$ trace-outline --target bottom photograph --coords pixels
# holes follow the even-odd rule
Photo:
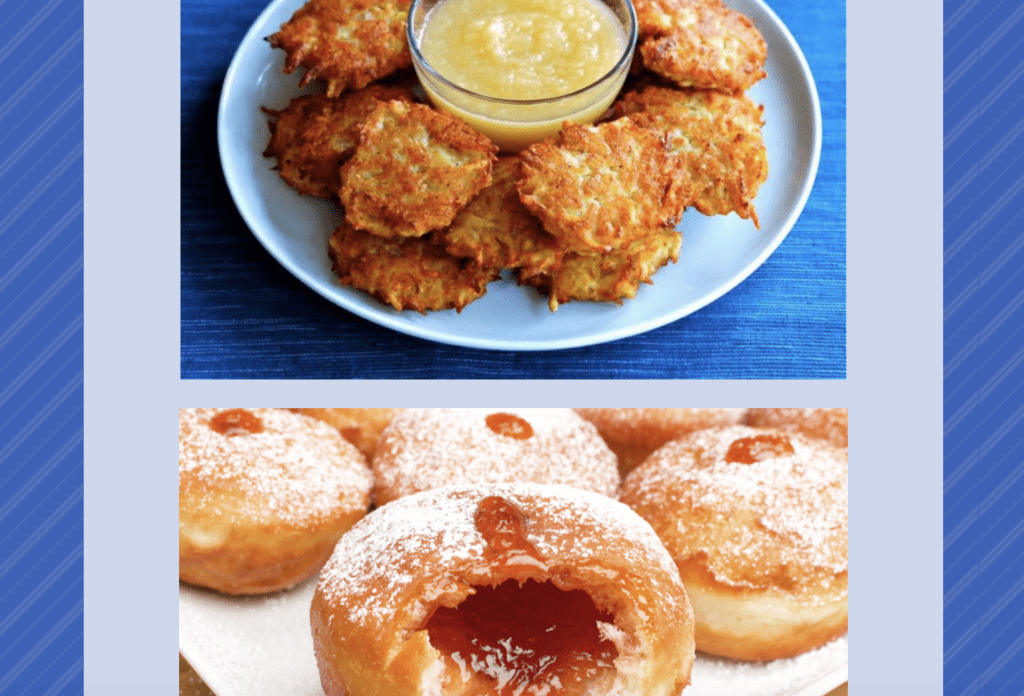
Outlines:
[[[525,409],[188,408],[179,410],[179,691],[182,696],[561,696],[602,695],[673,696],[841,696],[848,690],[848,409],[822,408]]]

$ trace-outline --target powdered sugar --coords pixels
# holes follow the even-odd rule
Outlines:
[[[219,505],[211,490],[232,491],[232,506],[240,506],[239,512],[254,520],[289,522],[320,518],[331,514],[340,504],[364,505],[373,481],[361,454],[331,427],[314,419],[277,409],[250,409],[262,424],[262,431],[228,437],[209,427],[209,421],[223,409],[181,409],[179,415],[179,494],[198,510]]]
[[[474,525],[474,515],[481,499],[497,495],[517,505],[528,517],[544,518],[545,523],[529,527],[527,537],[543,558],[589,565],[600,552],[616,559],[623,568],[653,565],[662,577],[678,578],[674,564],[650,526],[625,506],[598,494],[559,485],[529,484],[495,484],[476,486],[452,486],[407,496],[374,511],[343,536],[321,576],[320,590],[328,603],[344,612],[347,621],[372,629],[400,611],[410,602],[409,591],[425,578],[431,583],[458,577],[453,568],[484,563],[485,541]]]
[[[708,556],[710,569],[727,582],[729,573],[721,569],[751,566],[771,557],[774,564],[816,568],[836,574],[847,570],[848,489],[846,451],[794,435],[787,436],[795,452],[745,464],[726,461],[726,454],[733,441],[767,432],[737,425],[730,428],[698,432],[663,446],[627,479],[623,496],[630,504],[671,518],[676,510],[688,510],[676,520],[677,538],[687,546],[685,557],[701,552]]]
[[[560,483],[613,496],[617,493],[619,482],[616,458],[601,439],[594,427],[569,409],[411,409],[397,415],[382,435],[374,461],[379,499],[389,500],[402,495],[454,483],[476,483],[523,482]],[[526,421],[534,433],[524,440],[495,433],[487,424],[486,417],[496,413],[510,414]]]

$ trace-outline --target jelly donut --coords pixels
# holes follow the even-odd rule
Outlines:
[[[847,629],[848,562],[847,557],[847,451],[824,442],[781,431],[735,426],[690,434],[663,446],[625,479],[621,499],[654,527],[677,565],[694,609],[696,649],[712,654],[746,660],[768,660],[797,655],[842,635]]]
[[[323,688],[328,696],[530,694],[569,696],[596,694],[677,695],[688,683],[694,656],[691,609],[674,564],[650,527],[624,505],[599,494],[554,484],[487,484],[445,487],[406,496],[374,511],[344,535],[321,574],[310,609],[313,640]]]
[[[739,424],[745,409],[727,408],[577,408],[577,412],[597,427],[599,433],[619,459],[620,473],[624,476],[638,466],[653,452],[668,441],[697,430]]]
[[[620,483],[616,458],[599,436],[596,429],[569,409],[409,409],[397,415],[383,432],[372,464],[375,478],[374,500],[379,506],[407,494],[454,483],[489,483],[512,482],[560,483],[616,497]]]
[[[344,438],[356,446],[369,461],[374,455],[380,434],[390,421],[401,409],[387,408],[298,408],[290,410],[324,421],[339,431]]]
[[[748,409],[744,418],[744,423],[754,427],[770,427],[803,434],[809,437],[826,440],[839,447],[848,447],[848,412],[846,408],[818,409],[781,408],[767,409],[760,408],[756,409]]]
[[[367,513],[373,479],[362,455],[335,430],[321,421],[280,409],[181,409],[179,413],[179,580],[233,594],[263,593],[288,588],[315,574],[327,559],[339,537]]]

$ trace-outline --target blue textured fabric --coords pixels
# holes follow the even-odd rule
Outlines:
[[[667,378],[762,379],[842,379],[846,377],[846,68],[845,3],[828,0],[780,0],[769,3],[801,45],[817,82],[823,117],[823,148],[817,180],[804,212],[789,236],[761,268],[722,298],[690,316],[642,335],[592,347],[540,352],[502,352],[453,347],[405,336],[357,317],[321,298],[285,271],[256,241],[235,209],[221,173],[216,140],[216,113],[221,84],[236,47],[265,4],[262,0],[183,0],[181,4],[182,40],[181,93],[182,150],[181,371],[182,378],[540,378],[637,379]]]

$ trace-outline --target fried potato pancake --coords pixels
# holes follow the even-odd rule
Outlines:
[[[669,153],[674,160],[673,173],[679,183],[673,189],[683,205],[696,207],[704,215],[736,213],[741,217],[751,219],[758,228],[759,224],[753,200],[768,174],[767,155],[761,132],[763,108],[744,96],[734,96],[711,90],[682,90],[658,87],[648,87],[640,91],[625,94],[612,110],[617,116],[627,115],[633,123],[652,130],[665,138]]]
[[[360,126],[360,139],[354,155],[341,169],[342,185],[339,194],[349,221],[353,226],[384,236],[416,237],[450,224],[459,210],[491,182],[491,171],[497,149],[485,136],[478,134],[457,118],[424,105],[392,101],[380,103]]]
[[[581,252],[609,251],[622,248],[679,217],[682,211],[671,207],[675,197],[670,189],[669,160],[663,141],[652,131],[632,124],[627,118],[594,126],[582,126],[566,122],[557,139],[534,144],[521,153],[522,173],[518,188],[521,200],[568,249]]]
[[[718,0],[636,0],[635,5],[640,40],[639,51],[647,68],[672,80],[681,86],[716,89],[731,92],[742,92],[766,76],[764,65],[767,54],[767,43],[749,18],[727,7]]]
[[[300,82],[300,87],[316,77],[326,81],[328,96],[337,96],[347,89],[358,89],[412,63],[405,32],[410,0],[310,0],[273,34],[267,39],[272,47],[284,50],[286,54],[284,73],[290,73],[300,66],[307,69]]]
[[[409,238],[385,238],[354,228],[344,221],[329,238],[329,254],[341,284],[363,290],[381,302],[389,304],[397,310],[412,309],[421,312],[454,308],[459,311],[469,303],[485,294],[487,284],[499,278],[499,269],[481,266],[471,259],[457,259],[449,254],[429,237]]]
[[[492,184],[484,189],[459,212],[450,226],[436,233],[438,239],[453,256],[471,258],[483,266],[510,268],[519,267],[521,276],[527,277],[552,270],[558,266],[565,252],[555,237],[544,230],[540,222],[520,201],[516,184],[520,174],[519,158],[512,156],[500,156],[494,166],[492,172]]]
[[[535,287],[548,296],[549,307],[553,312],[562,304],[574,300],[586,300],[622,304],[622,300],[634,298],[642,282],[650,284],[655,272],[670,261],[677,262],[682,240],[681,234],[669,229],[662,229],[637,240],[624,249],[608,253],[568,253],[560,269],[550,273],[537,275],[531,278],[520,278],[520,282]]]
[[[308,95],[295,98],[281,111],[263,108],[270,118],[269,124],[271,135],[264,157],[276,157],[278,161],[274,168],[288,184],[303,194],[326,198],[336,197],[341,184],[339,171],[341,166],[354,152],[359,136],[358,127],[380,101],[396,100],[413,101],[413,91],[402,87],[373,85],[364,89],[348,93],[339,98],[333,98],[322,95]]]

